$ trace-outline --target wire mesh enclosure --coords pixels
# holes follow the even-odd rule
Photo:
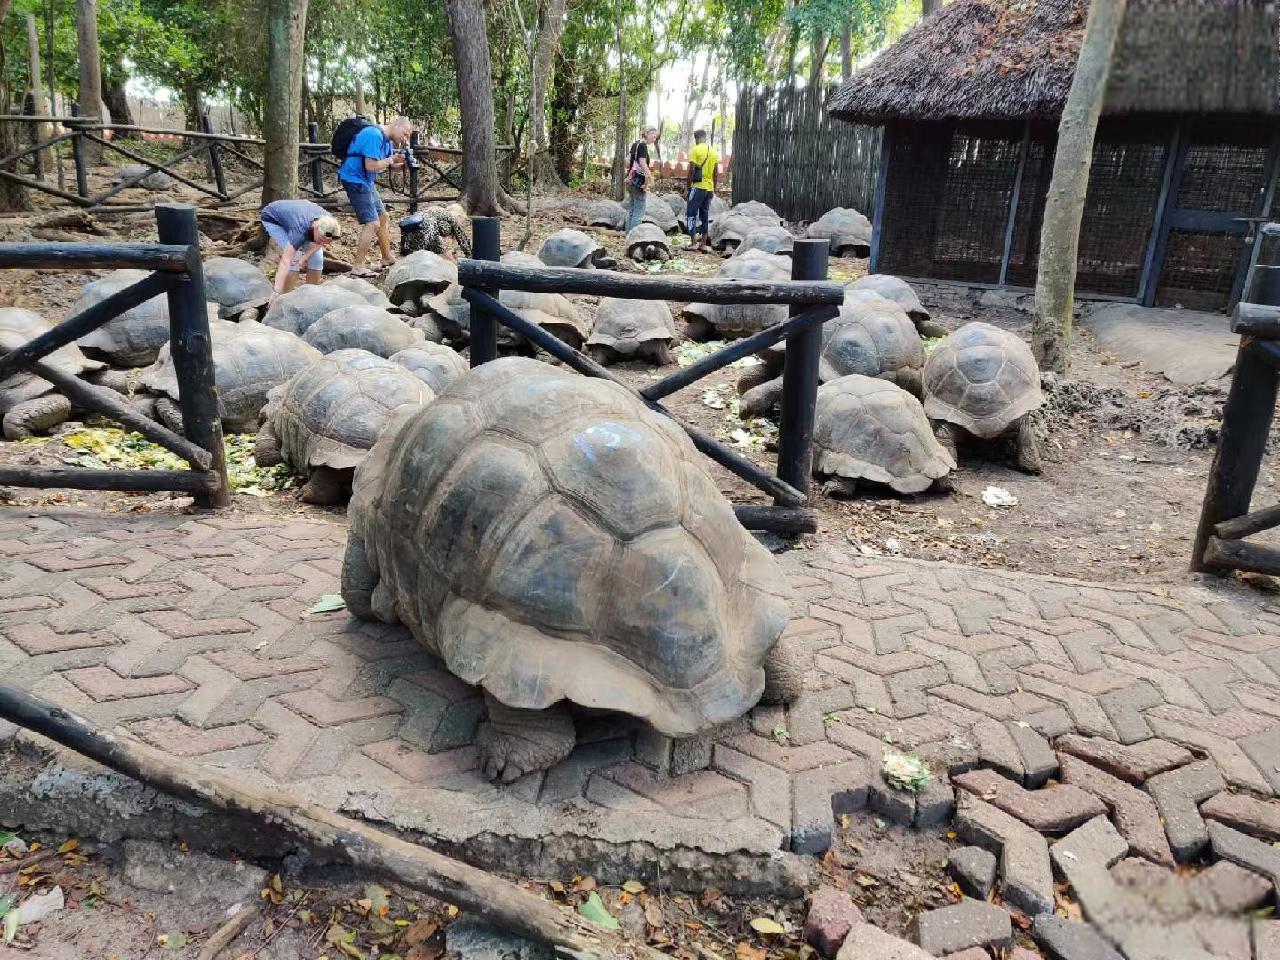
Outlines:
[[[734,203],[755,200],[767,203],[790,221],[813,221],[834,207],[851,207],[869,216],[874,202],[880,154],[880,128],[850,124],[831,118],[824,107],[831,89],[816,97],[811,89],[777,88],[743,88],[737,101],[732,161]]]

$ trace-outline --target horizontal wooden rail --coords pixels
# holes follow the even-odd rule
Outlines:
[[[58,348],[74,342],[117,316],[142,304],[156,296],[167,292],[176,279],[174,274],[152,273],[136,283],[111,295],[61,322],[47,332],[0,357],[0,382],[15,371],[39,360]],[[4,257],[6,245],[0,244],[0,267],[13,266]]]
[[[535,345],[584,375],[611,381],[621,386],[656,412],[668,417],[685,431],[696,448],[737,475],[771,496],[783,507],[804,507],[808,505],[808,498],[793,486],[766,472],[749,460],[702,431],[681,421],[660,404],[643,396],[610,371],[583,355],[536,324],[520,316],[483,291],[472,287],[464,287],[462,294],[472,305],[490,313],[496,321],[520,334]],[[590,273],[595,271],[579,271],[569,268],[569,272]]]
[[[1215,536],[1224,540],[1238,540],[1280,525],[1280,506],[1271,506],[1217,524],[1214,529]]]
[[[725,280],[705,280],[652,276],[634,276],[604,271],[559,267],[523,267],[485,261],[467,259],[458,263],[459,283],[465,286],[520,290],[534,292],[574,293],[609,297],[731,304],[842,304],[846,293],[840,284],[826,281],[790,281],[768,282]]]
[[[140,470],[20,467],[0,467],[0,486],[135,491],[174,491],[192,493],[211,493],[219,488],[218,473],[187,470]]]
[[[83,270],[129,268],[178,273],[189,271],[190,249],[184,246],[147,243],[113,244],[35,242],[31,243],[0,243],[0,268]]]
[[[93,198],[95,205],[145,180],[155,172],[159,172],[195,189],[220,200],[228,199],[225,194],[189,178],[170,168],[194,155],[212,149],[203,145],[197,145],[161,162],[152,161],[109,140],[91,135],[86,135],[89,139],[138,163],[150,168],[148,172],[134,175],[117,184],[111,190]]]

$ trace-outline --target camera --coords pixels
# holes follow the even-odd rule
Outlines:
[[[404,161],[405,168],[417,168],[419,165],[411,146],[407,146],[399,149]]]

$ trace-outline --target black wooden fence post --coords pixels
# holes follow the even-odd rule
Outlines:
[[[318,151],[312,151],[310,165],[311,183],[313,191],[317,194],[323,194],[323,185],[322,154]],[[308,126],[309,143],[314,144],[320,144],[319,133],[319,126],[317,122],[310,122]]]
[[[410,136],[410,148],[412,162],[408,169],[408,182],[409,204],[408,210],[410,214],[416,213],[418,208],[419,178],[419,167],[417,161],[417,151],[419,144],[419,131],[413,130]]]
[[[221,156],[219,143],[215,140],[210,140],[208,152],[209,165],[216,189],[223,199],[227,199],[225,176]],[[207,111],[201,116],[200,125],[202,131],[207,134],[214,134],[210,116]]]
[[[83,131],[79,129],[79,124],[70,123],[66,124],[75,134],[71,141],[73,161],[76,179],[77,193],[81,198],[87,198],[89,194],[87,182],[87,174],[84,150],[84,140]],[[72,116],[78,116],[78,108],[72,106]]]
[[[815,325],[787,336],[778,450],[778,477],[806,495],[810,489],[813,429],[819,362],[822,343],[822,325]],[[828,272],[829,240],[796,240],[794,244],[792,280],[825,280]],[[789,309],[793,316],[806,310],[807,306],[797,305]]]
[[[230,499],[226,461],[214,374],[196,211],[192,205],[156,204],[155,209],[160,243],[189,246],[188,272],[185,282],[175,285],[167,294],[170,313],[170,349],[180,390],[179,400],[186,437],[211,453],[210,471],[218,477],[218,488],[210,492],[194,494],[196,505],[207,508],[229,505]]]
[[[497,323],[488,311],[473,305],[470,311],[470,364],[475,367],[497,358]],[[475,259],[497,261],[501,260],[500,219],[496,217],[473,217],[473,255]],[[499,292],[486,288],[484,292],[496,297]]]

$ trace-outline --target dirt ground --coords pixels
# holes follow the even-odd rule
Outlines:
[[[1086,332],[1077,337],[1070,377],[1047,384],[1047,405],[1037,416],[1046,468],[1041,477],[1027,476],[1013,469],[1001,449],[963,449],[954,494],[901,496],[885,492],[848,501],[817,497],[822,527],[816,539],[849,542],[865,553],[940,559],[1092,579],[1168,579],[1186,569],[1223,395],[1220,388],[1176,389],[1160,377],[1143,374],[1126,359],[1099,352]],[[711,375],[668,399],[668,407],[681,418],[733,444],[754,461],[772,466],[766,429],[746,430],[733,409],[742,363]],[[91,273],[7,271],[0,275],[0,302],[33,308],[56,320],[63,317]],[[123,510],[182,509],[184,499],[170,496],[9,490],[3,501],[16,504],[58,503]],[[976,318],[1025,333],[1030,317],[1016,308],[979,306],[976,299],[951,296],[936,304],[922,288],[923,300],[950,329]],[[38,448],[0,442],[0,462],[59,464],[75,454],[56,441]],[[712,275],[722,262],[719,256],[677,249],[664,274]],[[269,497],[236,496],[237,510],[310,513],[289,490]],[[150,215],[134,213],[103,222],[119,240],[153,239]],[[764,496],[743,481],[709,463],[723,491],[737,502],[762,502]],[[669,371],[625,362],[614,369],[637,387]],[[831,277],[848,282],[866,271],[866,261],[831,260]],[[536,215],[527,249],[534,251],[562,222]],[[1002,488],[1018,500],[1012,507],[988,507],[981,495],[990,487]],[[504,248],[512,249],[526,231],[523,217],[503,223]],[[615,231],[591,230],[604,247],[621,257],[623,240]],[[1276,477],[1264,468],[1258,500],[1263,502]],[[350,232],[334,251],[339,258],[350,257]],[[573,297],[585,311],[595,311],[595,298]],[[9,220],[3,233],[21,235],[21,228]],[[698,355],[696,346],[683,350],[686,358]],[[623,259],[623,269],[643,269]],[[683,304],[670,304],[677,317]]]

